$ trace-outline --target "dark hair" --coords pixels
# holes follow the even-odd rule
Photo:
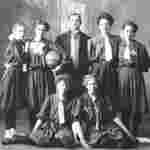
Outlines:
[[[91,80],[91,79],[96,81],[97,84],[98,82],[98,80],[94,74],[88,74],[84,76],[83,79],[82,84],[85,88],[87,85],[89,80]]]
[[[105,19],[109,21],[110,26],[112,26],[114,22],[114,18],[113,18],[111,14],[110,16],[110,14],[106,12],[102,12],[97,18],[97,25],[98,25],[101,19]]]
[[[13,24],[12,29],[12,33],[18,26],[22,26],[25,27],[25,24],[22,22],[15,22],[17,23]]]
[[[38,20],[35,20],[33,24],[35,28],[37,25],[44,25],[46,33],[47,32],[50,30],[50,26],[49,23],[41,19],[36,19]]]
[[[133,32],[137,33],[135,32],[137,32],[139,27],[138,26],[135,22],[131,20],[129,20],[125,21],[126,22],[122,25],[122,29],[123,29],[127,26],[131,26],[133,28]]]
[[[82,23],[81,14],[77,12],[72,12],[69,16],[68,18],[70,19],[71,16],[78,16],[79,17],[80,25]]]

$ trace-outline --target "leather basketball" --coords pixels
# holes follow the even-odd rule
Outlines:
[[[46,56],[46,62],[47,66],[51,68],[55,68],[56,66],[60,64],[62,57],[61,59],[61,54],[58,52],[53,50],[53,51],[48,52]]]

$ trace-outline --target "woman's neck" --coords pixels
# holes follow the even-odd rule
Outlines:
[[[42,37],[40,36],[35,36],[34,39],[34,41],[38,42],[42,40]]]
[[[19,41],[24,39],[16,36],[15,38],[18,42]]]
[[[71,30],[72,35],[73,34],[75,34],[79,33],[80,29],[74,29],[76,30]]]
[[[104,38],[108,38],[110,34],[109,32],[101,32],[101,36]]]
[[[60,92],[57,93],[59,100],[64,101],[66,98],[66,94],[64,93],[58,93]]]
[[[129,46],[131,41],[130,40],[130,39],[125,38],[124,40],[127,46],[128,45]]]
[[[95,93],[88,93],[90,98],[93,100],[91,101],[95,101],[97,97],[97,94]]]

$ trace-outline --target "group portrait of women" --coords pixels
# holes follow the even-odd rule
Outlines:
[[[30,126],[29,133],[25,134],[23,143],[40,146],[49,146],[75,147],[81,146],[85,148],[99,147],[102,148],[113,148],[136,147],[139,142],[138,138],[139,128],[145,113],[148,112],[148,104],[146,96],[143,72],[147,72],[150,65],[150,59],[145,45],[136,40],[136,34],[139,28],[135,22],[129,19],[124,21],[120,29],[121,35],[115,35],[110,31],[115,21],[113,16],[107,12],[103,12],[98,16],[96,21],[99,32],[93,38],[81,31],[82,17],[79,13],[73,11],[68,18],[69,22],[69,30],[58,35],[55,41],[46,38],[46,34],[51,30],[50,26],[47,21],[40,19],[35,21],[32,30],[32,35],[29,39],[25,37],[26,27],[22,22],[18,22],[12,26],[12,32],[9,36],[9,43],[4,53],[5,59],[4,65],[5,70],[1,79],[0,103],[0,107],[4,114],[4,119],[5,127],[2,139],[2,144],[17,144],[20,136],[17,131],[16,126],[16,114],[18,110],[26,108],[29,115],[29,122]]]

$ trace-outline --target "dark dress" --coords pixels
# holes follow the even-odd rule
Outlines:
[[[44,39],[40,41],[43,45],[42,47],[41,45],[41,51],[44,53],[40,54],[34,52],[34,48],[31,47],[32,43],[36,42],[32,40],[33,41],[27,41],[29,42],[28,55],[28,67],[31,68],[33,68],[29,71],[28,76],[28,99],[29,105],[31,110],[35,111],[35,113],[39,112],[41,106],[45,98],[50,94],[55,91],[54,80],[54,78],[51,70],[47,68],[45,61],[45,57],[48,51],[54,49],[54,44],[51,42],[45,39]]]
[[[24,87],[21,85],[24,85],[24,74],[22,71],[22,65],[24,62],[24,50],[25,42],[22,40],[12,40],[14,41],[10,41],[6,50],[5,55],[6,63],[11,64],[12,66],[4,71],[4,73],[1,79],[2,90],[1,93],[1,109],[5,112],[7,112],[13,109],[20,108],[23,106],[24,100]]]
[[[80,79],[86,74],[88,73],[89,62],[88,61],[88,54],[87,47],[89,36],[84,33],[80,31],[78,32],[76,36],[79,38],[79,56],[78,60],[79,60],[78,68],[74,69],[71,59],[71,31],[69,31],[64,33],[63,33],[57,36],[56,39],[55,43],[59,51],[61,51],[63,55],[63,61],[62,63],[64,68],[66,72],[70,73],[74,78],[79,80]]]
[[[114,113],[112,112],[112,108],[109,102],[107,102],[100,96],[98,96],[95,102],[92,101],[88,94],[89,93],[84,93],[82,96],[74,101],[74,107],[73,111],[74,121],[80,121],[84,134],[85,138],[90,145],[94,147],[116,147],[120,145],[121,147],[121,144],[125,138],[124,134],[123,133],[119,128],[112,120],[114,116]]]
[[[19,108],[20,109],[25,106],[25,87],[23,86],[25,82],[24,83],[25,75],[22,71],[22,64],[25,63],[24,50],[25,45],[25,41],[21,40],[13,40],[9,42],[9,43],[5,53],[6,63],[11,64],[11,65],[12,66],[5,70],[1,79],[1,99],[0,103],[1,109],[4,113],[4,117],[5,127],[6,129],[15,128],[16,128],[16,112]]]
[[[28,107],[30,124],[30,128],[32,129],[36,121],[36,115],[40,110],[45,98],[50,94],[54,92],[55,92],[54,76],[51,70],[51,69],[48,68],[45,61],[45,57],[48,51],[56,49],[55,48],[55,44],[54,46],[53,42],[43,39],[39,42],[36,42],[32,40],[28,41],[28,47],[26,55],[26,59],[28,62],[28,68],[30,68],[27,74],[27,88],[26,92],[27,98]],[[38,43],[42,42],[42,46],[39,46],[42,53],[40,54],[35,52],[35,48],[34,48],[31,46],[33,42]]]
[[[120,103],[119,101],[120,106],[120,110],[122,113],[122,120],[127,127],[133,134],[137,135],[138,133],[138,128],[143,116],[144,112],[146,112],[148,107],[147,102],[145,90],[145,85],[143,76],[142,72],[144,72],[148,71],[148,69],[150,62],[145,46],[140,43],[139,42],[134,40],[135,41],[131,41],[130,50],[130,54],[131,60],[129,61],[123,57],[125,51],[126,45],[126,43],[122,41],[120,44],[119,51],[119,66],[118,71],[119,87],[119,91],[118,91],[120,98]],[[133,54],[134,51],[134,56]]]
[[[62,68],[63,72],[71,74],[71,75],[73,79],[74,92],[73,92],[75,96],[79,95],[81,94],[83,89],[82,86],[81,82],[84,75],[88,73],[89,64],[88,57],[88,53],[87,48],[89,36],[84,33],[81,31],[78,32],[77,35],[76,35],[79,41],[79,48],[78,63],[78,67],[75,68],[72,61],[71,54],[71,31],[67,31],[67,32],[61,34],[56,37],[56,39],[55,43],[58,49],[63,55]]]
[[[112,104],[114,111],[118,111],[117,106],[118,101],[117,100],[117,71],[116,71],[118,60],[118,50],[120,39],[118,36],[109,34],[109,37],[110,43],[112,50],[112,60],[108,61],[105,60],[105,49],[104,42],[103,38],[99,35],[89,40],[88,44],[89,58],[91,65],[89,71],[97,76],[101,88],[102,94],[105,99],[110,99],[108,100],[112,102]]]
[[[59,100],[57,95],[55,94],[51,94],[53,95],[48,96],[45,101],[39,113],[37,114],[37,118],[42,120],[43,121],[42,125],[38,129],[36,133],[35,132],[31,138],[33,142],[34,141],[37,145],[47,146],[45,145],[55,146],[59,146],[59,144],[63,144],[63,146],[71,146],[73,143],[73,136],[71,128],[72,121],[72,117],[71,113],[72,109],[72,102],[70,99],[66,99],[66,100],[64,103],[64,109],[65,123],[61,124],[59,123],[58,110],[58,106]]]

